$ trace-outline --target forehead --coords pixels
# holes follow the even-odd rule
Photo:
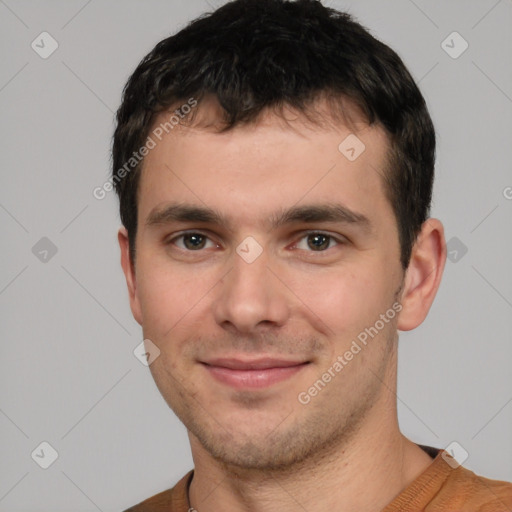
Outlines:
[[[237,126],[229,131],[219,134],[220,121],[219,108],[214,102],[201,103],[194,115],[194,121],[189,127],[186,121],[163,134],[145,158],[139,185],[139,219],[143,222],[155,207],[170,201],[207,206],[249,220],[256,221],[257,216],[272,215],[275,211],[302,203],[326,201],[332,204],[339,202],[356,211],[382,209],[391,210],[385,198],[382,178],[387,164],[388,139],[384,130],[378,125],[370,126],[359,118],[355,110],[347,111],[349,123],[343,124],[327,118],[324,124],[310,123],[307,118],[291,110],[286,110],[279,114],[268,111],[254,123]],[[154,126],[164,122],[168,113],[159,115]],[[320,104],[316,110],[320,112],[325,105]]]

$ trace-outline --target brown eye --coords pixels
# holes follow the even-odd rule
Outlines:
[[[168,243],[175,245],[181,249],[189,251],[197,251],[202,249],[207,248],[215,247],[215,244],[211,241],[209,237],[203,234],[196,232],[191,232],[187,233],[184,233],[168,241]]]
[[[207,237],[197,233],[193,233],[189,234],[182,235],[184,246],[189,250],[195,250],[202,249],[206,245]]]
[[[323,234],[320,233],[316,234],[311,234],[307,236],[307,241],[308,247],[314,251],[321,251],[328,248],[330,244],[331,240],[330,236]]]
[[[344,243],[344,239],[341,235],[338,237],[328,233],[312,231],[308,233],[306,231],[293,248],[308,252],[326,252],[335,247]]]

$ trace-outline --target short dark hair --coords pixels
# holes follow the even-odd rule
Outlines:
[[[126,172],[126,164],[145,143],[157,115],[193,98],[200,104],[207,95],[214,95],[222,109],[223,132],[243,123],[255,122],[264,110],[290,107],[309,116],[311,108],[321,96],[328,98],[334,116],[337,109],[343,117],[343,106],[347,100],[358,108],[369,125],[376,123],[384,128],[390,143],[383,177],[385,192],[396,216],[403,269],[408,267],[412,248],[423,223],[430,214],[435,158],[435,131],[422,94],[400,58],[393,50],[375,38],[350,15],[324,6],[317,0],[235,0],[194,20],[176,34],[161,41],[140,63],[127,82],[116,118],[117,123],[113,139],[113,183],[120,200],[121,221],[128,231],[131,258],[135,259],[135,239],[137,228],[137,193],[142,161],[134,163],[132,172]]]

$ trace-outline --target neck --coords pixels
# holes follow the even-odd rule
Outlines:
[[[227,466],[211,457],[191,434],[191,443],[195,466],[194,475],[189,491],[190,506],[199,512],[212,512],[220,510],[227,512],[274,512],[295,512],[299,509],[315,512],[354,510],[361,512],[381,510],[396,496],[427,468],[432,460],[426,453],[400,433],[393,402],[387,400],[380,405],[387,408],[387,415],[381,410],[374,410],[371,418],[342,446],[330,447],[328,453],[317,454],[315,460],[307,460],[298,467],[288,468],[278,471],[263,471]],[[394,413],[389,415],[390,407]]]

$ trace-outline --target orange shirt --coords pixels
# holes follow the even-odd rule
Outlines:
[[[381,512],[512,512],[512,483],[487,479],[476,475],[471,471],[461,466],[454,467],[446,462],[445,458],[452,458],[445,450],[421,446],[427,453],[436,455],[431,465],[385,507]],[[172,488],[156,495],[124,511],[125,512],[188,512],[190,507],[188,500],[188,487],[193,475],[192,470]]]

